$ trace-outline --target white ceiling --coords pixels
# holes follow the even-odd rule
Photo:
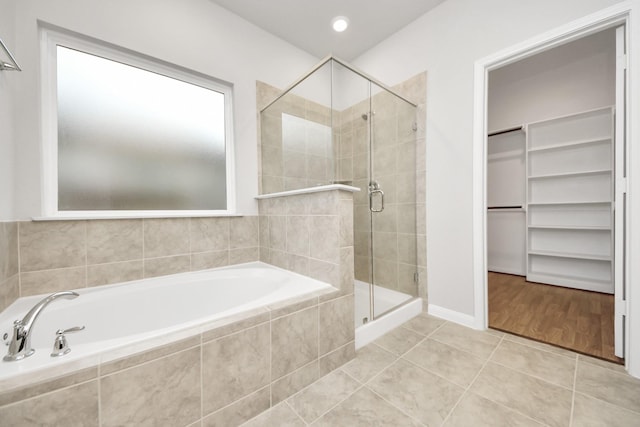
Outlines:
[[[258,26],[319,58],[332,54],[337,57],[350,61],[436,6],[445,0],[210,0]],[[331,29],[331,19],[338,15],[346,16],[350,21],[350,27],[342,33],[337,33]]]

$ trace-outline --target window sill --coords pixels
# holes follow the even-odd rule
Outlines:
[[[32,217],[32,221],[62,221],[75,220],[134,219],[180,218],[205,217],[238,217],[244,215],[227,211],[124,211],[120,212],[110,211],[97,211],[93,212],[85,211],[75,211],[67,213],[60,213],[48,216]]]

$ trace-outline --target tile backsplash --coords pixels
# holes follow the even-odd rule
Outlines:
[[[69,289],[97,286],[164,275],[205,269],[259,260],[259,216],[234,217],[94,220],[50,221],[37,222],[33,221],[10,222],[0,223],[0,298],[2,310],[18,297],[59,291]]]

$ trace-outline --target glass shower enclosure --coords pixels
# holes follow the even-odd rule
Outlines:
[[[261,111],[261,193],[265,194],[329,184],[344,184],[359,188],[359,192],[354,193],[355,319],[356,328],[388,313],[418,296],[416,204],[416,106],[386,86],[342,61],[329,56]]]

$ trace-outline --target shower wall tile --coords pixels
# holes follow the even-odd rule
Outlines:
[[[284,191],[284,177],[279,176],[273,177],[275,176],[263,176],[261,181],[262,183],[262,193],[265,194],[275,193],[279,192]]]
[[[282,92],[282,90],[268,84],[260,81],[256,81],[256,105],[258,112],[264,108],[270,103],[276,99]]]
[[[386,232],[374,232],[373,237],[373,254],[374,258],[381,259],[393,262],[398,262],[398,233]]]
[[[137,219],[131,220],[121,220],[113,221],[105,220],[87,221],[87,264],[99,264],[130,260],[143,258],[143,220]]]
[[[52,221],[50,222],[21,222],[19,228],[20,272],[80,266],[85,264],[86,256],[86,221]]]
[[[262,145],[262,173],[265,175],[277,176],[284,177],[283,156],[283,151],[281,147],[268,145]]]
[[[416,297],[418,296],[418,283],[415,282],[415,275],[417,271],[417,268],[415,264],[409,264],[397,263],[398,269],[397,290],[403,293]]]
[[[265,194],[314,186],[331,182],[335,179],[334,160],[333,153],[339,143],[331,140],[331,125],[338,126],[336,115],[330,108],[293,94],[288,93],[274,103],[266,110],[258,114],[258,127],[260,138],[258,142],[260,194]],[[261,82],[257,82],[257,105],[264,101],[265,93],[273,94],[278,90]],[[283,114],[295,117],[286,123],[293,125],[283,129]],[[327,128],[320,130],[321,125]]]
[[[400,263],[413,265],[417,265],[417,248],[416,235],[408,233],[400,233],[397,235],[398,261]]]

